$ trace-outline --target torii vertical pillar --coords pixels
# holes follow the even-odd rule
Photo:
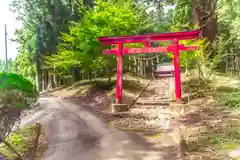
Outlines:
[[[174,49],[175,47],[174,54],[174,71],[175,81],[175,85],[176,101],[177,103],[181,103],[182,102],[181,99],[181,80],[180,69],[179,54],[179,41],[178,39],[174,39],[175,46]]]
[[[197,49],[197,47],[195,46],[189,46],[179,45],[179,40],[187,40],[194,39],[199,37],[201,31],[199,30],[194,30],[192,31],[178,32],[158,34],[151,34],[131,36],[109,37],[100,37],[96,38],[103,44],[108,45],[118,45],[118,48],[113,49],[109,50],[104,50],[105,55],[106,54],[115,54],[117,57],[117,69],[116,92],[116,104],[121,104],[122,100],[122,90],[123,86],[122,82],[123,78],[123,55],[128,54],[154,53],[158,53],[167,52],[165,53],[173,52],[174,54],[174,61],[175,87],[176,99],[177,103],[182,101],[181,100],[181,79],[180,74],[179,53],[180,51],[185,50],[192,51]],[[165,40],[173,40],[175,44],[167,47],[150,47],[149,41],[163,41]],[[146,47],[142,48],[123,48],[123,43],[144,43]]]
[[[122,102],[122,93],[123,83],[122,85],[123,77],[123,44],[121,43],[122,44],[118,44],[117,53],[117,72],[116,87],[116,104],[121,104]]]

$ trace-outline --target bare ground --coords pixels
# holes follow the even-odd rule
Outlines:
[[[91,96],[91,99],[75,98],[67,99],[76,104],[80,104],[89,110],[93,111],[96,115],[100,116],[104,119],[108,126],[112,128],[116,128],[126,132],[130,134],[138,135],[139,136],[150,144],[156,147],[160,151],[164,146],[168,148],[173,154],[168,154],[164,156],[168,159],[178,159],[179,157],[178,134],[178,130],[176,130],[179,125],[177,121],[175,121],[173,115],[168,108],[169,104],[168,85],[168,79],[162,80],[153,80],[150,84],[137,100],[135,104],[131,108],[128,114],[124,115],[123,114],[116,116],[107,113],[102,111],[110,111],[109,107],[105,108],[104,106],[109,106],[111,101],[107,101],[107,95],[101,94],[95,96]],[[145,101],[151,101],[151,104],[141,104]],[[125,101],[127,96],[125,95]],[[131,101],[126,102],[130,103]]]
[[[66,88],[56,91],[50,93],[54,96],[63,97],[64,100],[57,98],[47,98],[42,101],[42,109],[38,109],[40,112],[34,120],[29,120],[25,123],[30,123],[39,120],[47,126],[48,143],[49,148],[45,155],[45,159],[72,159],[114,159],[138,160],[143,159],[160,160],[169,159],[175,160],[179,159],[178,130],[176,130],[177,123],[171,123],[175,121],[168,109],[168,96],[166,91],[168,87],[168,81],[157,80],[150,84],[150,85],[137,101],[138,105],[134,105],[129,112],[139,115],[135,116],[115,116],[102,111],[109,111],[109,105],[112,101],[114,90],[111,92],[92,88],[86,92],[79,94],[75,87],[73,94],[68,92],[72,88]],[[139,79],[136,86],[136,80],[132,79],[125,87],[124,96],[125,103],[131,103],[138,95],[142,89],[150,80]],[[146,100],[155,101],[160,101],[160,104],[141,104],[141,102]],[[115,130],[117,128],[124,131]],[[165,102],[161,103],[163,99]]]
[[[240,141],[239,130],[240,121],[238,108],[235,109],[226,107],[219,104],[214,97],[215,91],[227,93],[226,89],[236,91],[239,87],[239,80],[231,80],[226,77],[218,81],[217,85],[211,86],[212,82],[208,82],[199,86],[197,78],[193,83],[186,81],[183,86],[184,98],[187,103],[188,103],[190,110],[183,115],[180,119],[171,119],[170,127],[180,127],[180,124],[185,125],[186,129],[184,133],[189,149],[189,151],[185,159],[194,159],[213,160],[217,159],[222,160],[230,160],[229,154],[235,151],[239,152]],[[109,111],[109,105],[112,101],[114,90],[111,92],[95,91],[92,92],[91,96],[78,96],[74,98],[70,95],[67,100],[75,104],[80,105],[99,117],[109,126],[113,126],[125,131],[133,139],[142,139],[152,148],[159,153],[162,148],[162,142],[167,141],[169,143],[172,136],[166,138],[162,129],[158,129],[164,126],[163,120],[154,114],[158,112],[165,112],[167,104],[159,105],[134,105],[129,112],[138,113],[141,115],[135,116],[129,116],[129,113],[125,116],[115,116],[102,111]],[[165,94],[166,86],[161,88],[158,82],[156,86],[152,85],[145,91],[139,99],[139,101],[149,99],[156,101],[161,100],[162,96]],[[129,103],[135,99],[141,89],[133,89],[128,88],[124,92],[125,103]],[[167,152],[177,153],[178,148],[170,145]],[[170,159],[167,155],[163,156],[165,152],[160,154],[166,159]],[[145,83],[141,83],[141,85],[147,84],[147,80]],[[160,91],[157,94],[156,90]],[[161,110],[165,108],[165,111]],[[176,157],[171,159],[177,159]]]
[[[240,141],[240,135],[239,124],[240,126],[239,109],[237,108],[230,108],[219,103],[215,96],[221,93],[227,94],[231,94],[231,92],[236,91],[239,85],[240,80],[235,80],[224,77],[218,77],[218,79],[212,82],[208,82],[208,84],[200,84],[194,80],[193,82],[189,81],[186,81],[185,89],[185,93],[189,93],[191,98],[189,102],[189,106],[190,110],[183,115],[180,119],[180,122],[186,126],[185,135],[186,140],[189,147],[189,151],[188,155],[184,158],[189,159],[192,157],[196,157],[200,158],[204,160],[231,160],[236,159],[240,157],[239,151]],[[196,91],[199,91],[199,87],[202,93],[197,96]],[[230,157],[230,153],[234,152],[236,157]]]

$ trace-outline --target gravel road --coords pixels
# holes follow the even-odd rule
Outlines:
[[[21,122],[21,126],[23,126],[34,123],[38,121],[42,123],[45,127],[48,138],[48,149],[44,155],[43,159],[46,160],[151,160],[165,160],[164,156],[169,153],[163,150],[161,151],[152,148],[150,144],[140,137],[136,135],[133,135],[113,129],[107,127],[103,121],[99,118],[85,109],[69,102],[58,98],[45,98],[40,98],[40,106],[29,114],[29,115],[22,118]]]

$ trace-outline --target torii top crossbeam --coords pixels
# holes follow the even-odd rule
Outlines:
[[[123,59],[122,57],[126,54],[139,54],[150,53],[169,52],[173,52],[174,54],[174,69],[175,85],[176,101],[181,101],[181,84],[180,71],[179,56],[179,52],[184,50],[187,51],[192,51],[197,49],[197,46],[184,46],[183,44],[179,44],[179,40],[188,40],[198,38],[200,34],[200,30],[192,30],[194,31],[178,32],[167,33],[159,34],[150,34],[131,36],[109,37],[101,37],[97,38],[102,44],[109,45],[117,45],[117,48],[115,48],[108,50],[104,50],[105,55],[106,54],[115,54],[117,57],[117,70],[116,93],[116,103],[121,103],[122,91],[122,80],[123,76],[122,72],[123,68]],[[170,45],[167,47],[151,47],[151,42],[154,41],[167,41],[165,40],[170,40],[174,42],[174,44]],[[123,45],[127,43],[144,43],[144,48],[124,48]]]
[[[130,36],[110,37],[99,37],[98,40],[102,42],[104,44],[112,44],[129,43],[144,43],[147,41],[155,41],[172,40],[177,39],[179,40],[194,39],[198,37],[200,33],[200,30],[194,30],[192,31],[180,32],[176,32],[157,34],[149,34]]]

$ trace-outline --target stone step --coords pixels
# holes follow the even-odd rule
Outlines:
[[[168,101],[166,100],[148,100],[138,99],[136,103],[134,104],[141,105],[169,105],[169,99]]]
[[[164,109],[168,108],[168,105],[135,105],[130,108],[138,108],[151,109],[156,109],[156,108],[160,109]]]
[[[156,109],[152,109],[140,108],[134,108],[130,109],[130,112],[134,113],[147,114],[159,115],[164,114],[171,114],[171,112],[168,108],[164,109],[158,109],[160,110]]]
[[[170,98],[168,97],[139,97],[138,101],[155,101],[166,102],[164,101],[169,102],[170,100]]]
[[[136,104],[130,108],[128,109],[145,109],[143,110],[147,109],[146,110],[152,109],[157,110],[164,110],[169,109],[169,105],[148,105]]]
[[[157,128],[166,129],[168,130],[170,126],[169,127],[170,121],[170,119],[163,119],[165,118],[161,119],[149,120],[145,121],[146,124],[157,127]]]
[[[173,115],[168,113],[162,113],[158,115],[157,114],[145,113],[136,113],[128,111],[129,112],[118,112],[114,113],[105,111],[103,111],[103,113],[114,116],[121,117],[121,118],[126,117],[130,118],[130,117],[134,118],[147,119],[169,119],[173,118]]]

